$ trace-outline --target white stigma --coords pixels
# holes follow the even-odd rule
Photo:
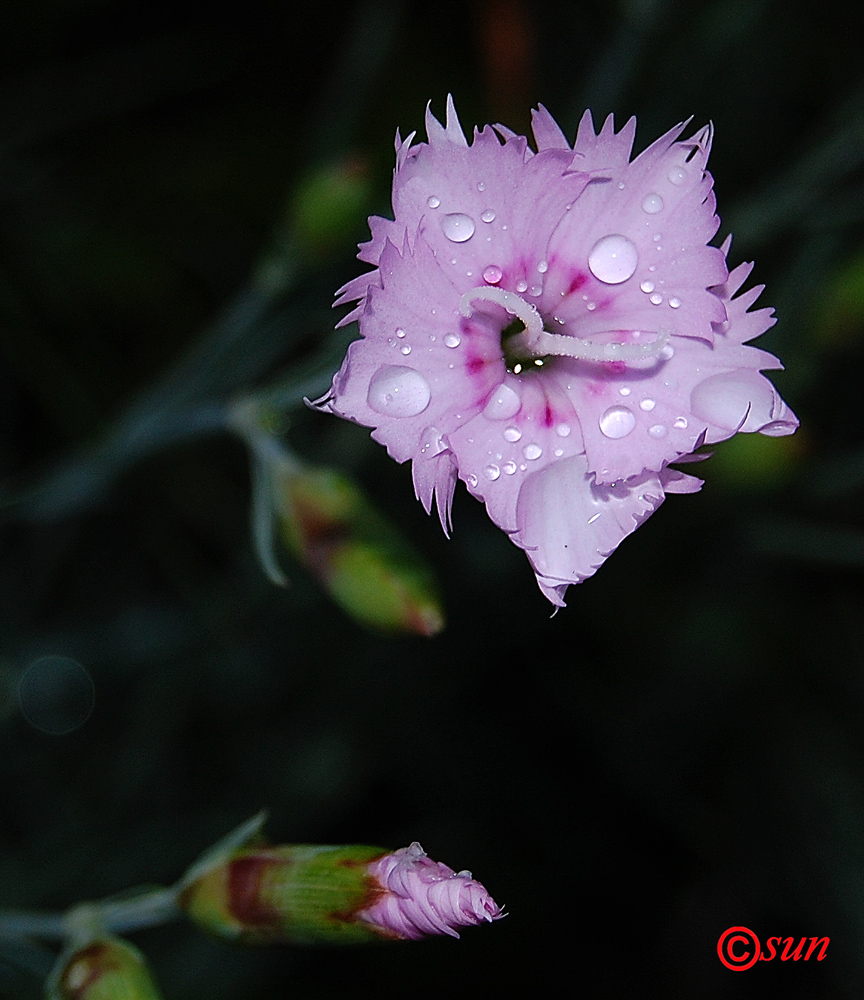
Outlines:
[[[536,307],[517,294],[498,287],[477,287],[462,295],[459,304],[460,313],[469,318],[473,312],[472,303],[482,300],[492,302],[500,306],[523,323],[526,328],[510,340],[512,346],[521,349],[534,358],[545,356],[565,356],[594,362],[615,361],[633,361],[649,359],[658,356],[665,346],[670,336],[670,330],[660,328],[654,341],[643,343],[600,342],[568,335],[552,333],[543,328],[543,320]]]

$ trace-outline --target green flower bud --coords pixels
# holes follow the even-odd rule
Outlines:
[[[434,636],[445,625],[431,572],[394,526],[384,518],[350,479],[335,470],[286,464],[278,470],[276,482],[280,535],[286,547],[324,583],[335,600],[357,621],[379,632]]]
[[[49,995],[54,1000],[162,1000],[162,996],[152,979],[142,954],[130,944],[115,938],[98,938],[75,950],[68,958],[62,959]]]
[[[368,924],[357,921],[356,915],[373,904],[383,890],[369,872],[369,864],[387,853],[385,849],[366,846],[338,846],[286,845],[273,847],[243,848],[208,870],[195,874],[179,893],[178,904],[194,922],[204,929],[223,938],[249,944],[288,943],[313,944],[357,943],[380,939],[380,934]]]

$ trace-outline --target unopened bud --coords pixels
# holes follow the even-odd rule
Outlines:
[[[50,996],[59,1000],[161,1000],[161,995],[153,980],[143,957],[138,950],[128,943],[115,938],[98,938],[74,951],[59,968]]]
[[[358,487],[344,475],[331,469],[285,465],[278,478],[281,535],[285,545],[324,583],[335,600],[356,620],[377,631],[432,636],[441,631],[445,623],[431,573],[411,546],[373,506]]]
[[[360,943],[383,939],[416,939],[428,934],[457,934],[455,928],[495,919],[502,914],[483,887],[466,872],[459,873],[430,861],[417,844],[392,854],[380,848],[365,846],[334,847],[301,845],[243,849],[188,882],[179,895],[179,904],[196,924],[222,937],[253,944],[280,942],[310,944]]]

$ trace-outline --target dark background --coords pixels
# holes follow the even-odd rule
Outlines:
[[[235,950],[179,923],[131,936],[150,958],[167,1000],[534,995],[756,997],[858,998],[864,988],[864,614],[864,398],[864,91],[856,4],[796,2],[395,2],[292,4],[39,0],[2,7],[0,39],[0,468],[3,495],[0,599],[0,907],[57,909],[149,882],[168,884],[210,843],[264,806],[274,841],[422,843],[434,858],[474,871],[511,915],[453,940],[346,950]],[[803,425],[791,440],[741,436],[700,467],[706,488],[665,504],[552,619],[525,559],[459,486],[451,542],[414,500],[408,468],[396,466],[362,429],[294,406],[287,438],[299,454],[355,474],[438,572],[449,627],[436,639],[382,639],[353,624],[303,569],[285,560],[292,586],[280,590],[264,578],[250,547],[248,456],[233,436],[197,433],[138,451],[123,436],[124,421],[178,395],[220,401],[290,373],[330,336],[332,292],[362,268],[352,258],[370,212],[387,213],[394,131],[421,129],[427,99],[440,116],[452,91],[464,126],[499,120],[522,132],[531,106],[542,100],[571,137],[583,109],[639,118],[638,149],[685,116],[717,127],[712,162],[723,234],[735,232],[730,264],[752,259],[780,322],[759,342],[787,364],[774,380]],[[91,678],[96,702],[88,720],[64,736],[46,733],[20,685],[27,667],[46,654],[73,658]],[[767,936],[830,936],[824,962],[761,963],[742,975],[723,968],[715,951],[720,932],[739,923]],[[0,996],[37,998],[52,951],[0,944]],[[238,341],[230,310],[245,307],[263,259],[283,283]],[[351,202],[332,233],[316,226],[312,190],[328,192],[327,177],[347,178]],[[88,685],[57,694],[73,717]]]

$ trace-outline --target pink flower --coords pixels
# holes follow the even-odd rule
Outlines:
[[[388,937],[417,940],[427,935],[446,934],[459,938],[457,927],[470,926],[499,919],[503,914],[501,909],[491,898],[487,890],[466,871],[456,873],[448,866],[430,860],[419,844],[415,842],[408,847],[383,856],[369,866],[368,874],[380,888],[380,893],[372,905],[356,914],[356,918],[369,924]]]
[[[774,323],[771,309],[750,310],[762,287],[737,294],[752,265],[727,270],[728,239],[721,248],[707,245],[718,229],[711,175],[705,170],[712,134],[710,126],[681,141],[684,123],[675,127],[630,162],[635,119],[616,134],[611,115],[597,135],[587,111],[572,149],[550,114],[541,106],[532,119],[536,154],[525,139],[498,125],[476,132],[469,146],[449,98],[445,128],[427,111],[428,144],[398,139],[393,192],[394,220],[370,218],[372,237],[358,256],[375,268],[345,285],[336,303],[359,302],[341,323],[358,320],[362,339],[352,344],[330,391],[316,405],[373,429],[372,434],[399,463],[412,459],[415,493],[429,512],[433,497],[446,532],[457,477],[486,505],[490,518],[527,552],[544,595],[560,606],[568,585],[583,581],[671,493],[695,492],[702,482],[669,466],[693,458],[693,450],[743,431],[777,435],[793,433],[798,422],[760,370],[782,367],[774,356],[744,345]]]

